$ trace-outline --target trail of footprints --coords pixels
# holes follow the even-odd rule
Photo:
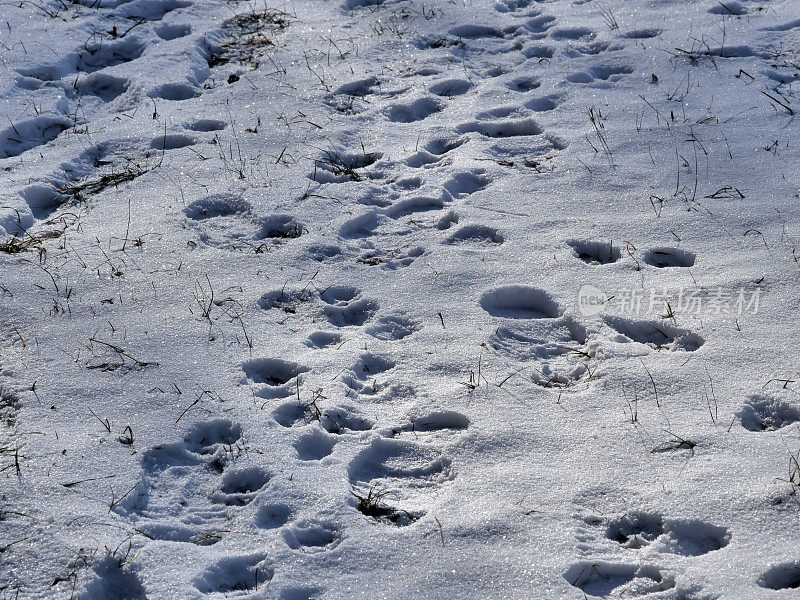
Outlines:
[[[431,137],[419,141],[414,152],[399,161],[375,151],[332,148],[319,155],[308,178],[323,187],[337,187],[330,195],[347,194],[369,208],[345,222],[338,232],[344,243],[355,242],[361,250],[355,262],[388,270],[406,267],[434,250],[415,241],[423,232],[437,229],[446,232],[442,243],[478,249],[501,246],[506,240],[503,232],[484,223],[461,223],[457,208],[467,197],[490,186],[499,173],[480,168],[453,173],[448,167],[468,146],[507,168],[519,164],[539,170],[543,162],[565,148],[565,143],[548,134],[536,116],[555,109],[566,99],[562,92],[539,93],[544,84],[533,64],[578,56],[609,56],[581,72],[567,72],[566,81],[576,83],[618,82],[634,69],[612,57],[615,51],[623,48],[626,43],[598,41],[596,31],[580,27],[559,27],[556,19],[535,2],[495,2],[495,10],[508,23],[504,26],[463,24],[452,27],[444,37],[428,39],[420,36],[414,43],[430,57],[429,65],[409,74],[425,81],[422,92],[416,85],[412,91],[395,81],[371,74],[340,85],[329,93],[326,100],[331,107],[347,115],[373,114],[377,118],[403,125],[425,122]],[[461,100],[481,97],[481,79],[502,77],[507,88],[520,94],[519,102],[487,109],[451,128],[448,110],[463,114]],[[519,56],[519,61],[505,61],[511,68],[492,67],[483,72],[465,73],[464,77],[449,76],[438,68],[442,56],[454,57],[461,63],[469,54]],[[645,261],[679,261],[665,266],[685,266],[686,256],[661,256],[655,248]],[[658,33],[642,32],[620,33],[621,40],[641,39]],[[355,11],[372,4],[358,2],[344,8]],[[444,133],[438,125],[440,114],[445,121]],[[478,59],[467,64],[482,64]]]
[[[639,320],[613,315],[602,317],[600,332],[590,335],[577,318],[565,312],[556,300],[544,290],[526,285],[511,285],[487,290],[480,296],[480,305],[488,314],[496,319],[498,325],[487,344],[499,355],[523,367],[533,362],[536,366],[530,373],[530,380],[537,385],[547,388],[566,388],[589,379],[596,366],[596,343],[601,336],[609,342],[627,345],[632,344],[638,351],[672,351],[693,352],[704,344],[703,338],[691,331],[666,322],[651,320]]]
[[[193,3],[188,0],[135,0],[131,2],[81,2],[92,9],[98,33],[57,61],[18,68],[16,86],[23,90],[40,91],[52,88],[65,98],[56,108],[33,118],[12,123],[0,131],[0,159],[13,158],[48,144],[67,131],[88,132],[92,119],[133,109],[151,99],[177,102],[192,99],[223,81],[231,83],[239,79],[235,72],[257,68],[260,56],[275,44],[275,38],[289,23],[283,12],[267,10],[236,15],[227,21],[219,30],[197,36],[196,42],[184,53],[185,80],[153,83],[126,76],[137,71],[126,67],[160,54],[161,44],[178,43],[193,33],[191,27],[180,22],[180,18],[162,22],[168,14],[190,8]],[[147,172],[148,151],[139,149],[135,140],[112,141],[119,151],[126,144],[126,161],[112,161],[97,157],[105,153],[103,145],[82,154],[61,169],[19,192],[31,209],[35,220],[44,220],[57,208],[67,202],[99,193],[108,187],[124,184]],[[261,219],[256,225],[253,238],[258,242],[299,235],[292,227],[301,227],[278,216]],[[150,144],[152,151],[171,151],[198,143],[193,135],[170,133],[154,138]],[[185,125],[187,129],[199,132],[219,131],[226,123],[207,119]],[[69,164],[83,162],[88,152],[97,155],[91,167],[69,171]],[[213,232],[200,234],[211,244],[230,245],[229,239],[217,240]],[[34,224],[29,217],[22,217],[17,225],[25,231]],[[131,177],[122,177],[119,171],[130,171]],[[140,154],[131,164],[130,152]],[[146,89],[144,98],[140,92],[143,85]],[[81,197],[71,192],[79,188]]]
[[[449,174],[441,184],[436,178],[468,144],[477,144],[500,161],[527,154],[518,149],[534,146],[541,157],[562,150],[563,144],[549,137],[536,115],[556,109],[566,99],[558,94],[538,95],[541,79],[489,69],[480,76],[505,78],[507,87],[525,98],[518,107],[495,107],[421,143],[416,150],[395,164],[378,152],[328,151],[319,156],[308,178],[320,185],[360,190],[358,201],[368,209],[340,226],[339,238],[359,244],[358,264],[389,270],[405,268],[430,251],[403,238],[423,229],[441,231],[443,245],[493,249],[507,241],[503,231],[480,223],[461,223],[457,205],[491,185],[493,174],[480,167]],[[243,434],[241,425],[221,419],[194,424],[180,442],[152,448],[143,455],[141,484],[114,509],[154,539],[211,546],[228,534],[243,508],[268,495],[272,473],[259,467],[238,467],[236,461]],[[675,520],[653,512],[634,511],[605,518],[583,517],[578,537],[585,557],[563,575],[569,583],[591,596],[647,596],[675,588],[674,576],[655,559],[669,554],[696,557],[725,548],[731,537],[725,528],[705,523]],[[436,507],[436,489],[457,476],[442,443],[468,429],[470,420],[455,411],[436,411],[410,420],[371,440],[348,465],[346,485],[353,488],[352,508],[375,522],[408,527]],[[298,430],[292,445],[299,461],[324,464],[341,439],[375,429],[377,424],[359,412],[358,400],[392,394],[392,360],[364,352],[339,379],[348,390],[345,402],[328,407],[294,401],[296,379],[309,369],[284,358],[257,358],[243,363],[243,374],[257,397],[274,403],[271,416],[280,426]],[[529,380],[544,388],[564,388],[590,379],[594,355],[586,329],[545,291],[520,284],[485,290],[477,302],[498,325],[487,341],[494,352],[520,364],[536,363]],[[466,53],[518,52],[522,61],[551,61],[559,52],[596,56],[612,54],[620,45],[598,41],[590,28],[563,28],[527,0],[496,1],[495,10],[518,21],[505,27],[465,25],[451,29],[444,38],[419,42],[426,51],[464,57]],[[306,345],[322,352],[336,347],[345,339],[340,331],[358,327],[377,340],[401,342],[422,327],[408,315],[383,313],[378,302],[355,287],[340,285],[325,289],[277,290],[262,296],[260,308],[336,328],[310,332]],[[353,116],[378,106],[384,119],[401,126],[435,118],[461,97],[478,92],[474,81],[442,75],[433,67],[425,93],[397,91],[370,76],[341,85],[325,99],[334,109]],[[57,63],[20,71],[20,86],[60,85],[78,75],[78,85],[69,93],[93,97],[111,105],[128,91],[131,81],[104,70],[142,58],[147,48],[145,36],[134,35],[85,45]],[[218,193],[187,205],[184,215],[207,245],[271,247],[302,236],[308,228],[288,213],[256,217],[250,202],[239,196]],[[309,553],[332,551],[345,537],[340,525],[321,518],[296,517],[293,507],[264,501],[255,512],[254,524],[264,530],[280,530],[287,547]],[[231,82],[239,65],[258,66],[258,52],[272,44],[263,27],[282,30],[287,22],[278,13],[229,21],[221,42],[203,52],[209,68],[229,67]],[[700,335],[666,323],[605,316],[603,329],[613,342],[638,344],[650,351],[695,351],[704,343]],[[192,582],[204,595],[253,589],[275,575],[266,553],[222,558]],[[0,132],[0,158],[14,157],[48,142],[73,125],[66,117],[40,117]],[[158,22],[168,13],[191,4],[174,0],[155,3],[99,4],[127,20],[146,18],[156,36],[166,42],[190,35],[190,27]],[[792,404],[754,395],[739,413],[743,427],[752,431],[772,430],[800,420]],[[566,72],[566,82],[599,86],[624,79],[634,69],[615,60],[599,60],[586,70]],[[152,139],[152,150],[169,151],[193,145],[196,135],[222,130],[226,123],[207,118],[187,125],[187,132]],[[576,258],[599,268],[622,260],[621,250],[603,242],[576,240],[567,242]],[[642,263],[658,269],[692,267],[696,256],[682,248],[656,247],[642,255]],[[195,83],[167,82],[149,91],[153,97],[175,101],[189,100],[219,81],[200,78]],[[762,576],[763,587],[796,587],[791,565],[779,565]],[[309,247],[311,255],[320,262],[339,260],[342,249],[333,244]],[[655,564],[639,564],[625,555],[647,549]],[[623,33],[630,40],[658,36],[656,29]],[[97,567],[98,581],[112,581],[121,574],[106,574],[102,565]],[[346,7],[356,11],[370,2],[348,0]],[[230,43],[237,36],[248,38],[248,45]],[[105,150],[98,149],[92,160],[102,162]],[[127,582],[136,598],[137,581]]]
[[[356,449],[345,470],[344,482],[350,497],[349,510],[360,519],[385,527],[409,527],[435,508],[440,488],[457,476],[446,448],[470,427],[469,418],[455,411],[437,410],[415,413],[393,426],[380,425],[360,412],[363,401],[373,401],[392,385],[391,374],[396,365],[389,358],[364,351],[339,379],[349,392],[342,402],[327,405],[325,399],[298,400],[296,386],[308,367],[282,358],[255,358],[242,363],[243,376],[257,398],[263,398],[273,421],[295,434],[289,437],[297,462],[323,469],[332,464],[337,444],[345,442]],[[131,520],[138,530],[153,539],[204,546],[214,545],[235,532],[244,518],[264,532],[275,532],[288,549],[310,555],[334,551],[349,535],[340,519],[270,498],[277,472],[254,465],[239,466],[247,444],[242,426],[227,419],[213,419],[190,426],[180,442],[150,448],[141,457],[142,477],[135,489],[114,507],[117,513]],[[401,343],[420,329],[420,324],[402,313],[381,312],[379,303],[352,286],[336,286],[321,290],[277,290],[261,296],[261,309],[305,321],[309,330],[306,346],[323,353],[342,343],[344,332],[363,331],[378,340]],[[223,557],[202,570],[191,583],[203,594],[229,593],[255,589],[274,578],[277,569],[268,552]],[[131,572],[107,574],[99,564],[96,569],[97,584],[126,577],[134,590],[142,588]],[[315,320],[333,329],[314,330]],[[361,438],[367,430],[379,434]]]
[[[413,76],[431,79],[422,95],[370,75],[338,86],[326,99],[331,107],[351,115],[377,107],[386,120],[404,125],[434,118],[462,97],[480,93],[479,79],[503,77],[508,88],[522,94],[520,105],[495,107],[455,127],[451,139],[434,139],[404,160],[413,169],[431,168],[447,160],[446,155],[464,143],[479,144],[502,165],[529,155],[524,162],[538,168],[542,159],[562,150],[565,144],[548,135],[534,115],[556,109],[566,98],[560,93],[537,94],[543,79],[529,75],[535,63],[561,61],[565,66],[573,56],[597,56],[597,62],[582,70],[563,70],[566,83],[601,85],[622,80],[634,70],[615,56],[629,41],[657,37],[658,29],[619,31],[614,42],[597,40],[598,32],[586,27],[561,27],[541,2],[496,2],[494,8],[503,25],[463,24],[452,27],[444,37],[415,41],[436,66],[444,55],[461,61],[470,54],[491,57],[499,53],[519,58],[463,77],[442,76],[437,66],[421,68]],[[82,45],[57,62],[20,68],[17,85],[26,90],[55,85],[71,98],[95,98],[113,112],[115,102],[125,97],[133,83],[115,68],[147,58],[151,48],[188,37],[193,32],[178,16],[193,5],[189,0],[127,1],[88,3],[103,22],[104,34]],[[181,102],[198,96],[207,88],[238,80],[243,70],[257,68],[261,55],[275,45],[278,38],[290,24],[289,16],[279,11],[265,10],[237,15],[209,35],[199,36],[186,81],[159,83],[146,91],[149,97]],[[304,225],[283,214],[275,224],[244,218],[226,227],[223,219],[246,216],[246,210],[209,217],[199,226],[202,241],[224,247],[237,246],[266,251],[276,240],[302,236]],[[417,227],[416,219],[448,205],[454,199],[437,193],[428,198],[403,198],[372,213],[363,230],[351,232],[362,238],[384,226],[383,234],[405,234]],[[65,113],[22,121],[0,132],[0,158],[13,157],[53,140],[74,124]],[[399,241],[394,245],[366,247],[358,262],[393,270],[408,266],[429,250]],[[326,157],[320,157],[313,179],[322,184],[359,177],[358,172],[380,156],[343,155],[324,176]],[[447,243],[503,244],[502,233],[475,229],[485,225],[468,224],[447,239]],[[374,10],[379,3],[350,0],[341,7],[357,16],[361,10]],[[172,150],[195,143],[186,136],[154,144]],[[773,36],[781,36],[798,28],[794,22],[764,30]],[[413,185],[414,176],[399,176],[393,184],[400,190],[404,183]],[[791,83],[775,69],[768,74],[781,84]],[[753,55],[751,51],[729,49],[731,57]],[[229,234],[243,225],[248,234]],[[397,220],[415,223],[402,229]],[[36,189],[27,193],[36,204]]]
[[[347,464],[345,484],[351,489],[351,509],[372,522],[395,527],[411,526],[435,508],[438,489],[457,476],[446,447],[471,425],[466,416],[454,411],[436,410],[383,430],[358,410],[360,402],[380,394],[388,384],[394,364],[389,358],[364,352],[340,379],[353,393],[352,403],[342,402],[329,406],[296,400],[297,378],[309,369],[299,364],[279,358],[252,359],[243,364],[243,373],[256,396],[270,401],[272,418],[282,427],[296,429],[292,446],[299,461],[324,468],[340,440],[357,440],[361,432],[380,431]],[[348,535],[341,522],[321,515],[297,514],[297,507],[269,501],[272,472],[259,466],[238,466],[238,458],[244,445],[242,426],[227,419],[215,419],[190,426],[180,442],[154,447],[142,455],[142,480],[135,490],[114,508],[152,539],[212,546],[231,533],[245,514],[263,531],[277,531],[287,548],[310,555],[334,550]],[[580,535],[585,553],[602,556],[579,561],[563,575],[571,584],[593,596],[645,595],[675,587],[671,570],[614,559],[615,553],[648,547],[659,553],[699,556],[724,547],[730,539],[723,527],[668,519],[656,513],[631,512],[604,520],[592,516],[583,518]],[[282,290],[265,294],[261,300],[262,309],[306,320],[312,326],[315,318],[336,329],[310,332],[307,346],[323,351],[342,342],[341,330],[361,329],[378,339],[400,342],[415,333],[421,325],[402,314],[381,314],[379,303],[351,287],[339,286],[322,290]],[[541,322],[547,324],[539,333],[544,336],[560,336],[565,344],[585,344],[585,333],[546,292],[520,285],[486,291],[480,298],[481,309],[511,325],[499,329],[492,343],[521,359],[545,356],[551,360],[562,356],[557,343],[534,343],[513,330],[514,323],[525,322],[532,336]],[[265,553],[220,558],[197,575],[192,583],[203,594],[250,590],[273,579],[276,567]],[[107,574],[99,564],[98,582],[124,577],[137,590],[132,573]],[[243,510],[253,503],[256,512]]]
[[[309,370],[303,365],[279,358],[252,359],[243,364],[243,373],[256,396],[270,401],[272,417],[280,426],[297,430],[292,446],[299,461],[324,468],[340,440],[354,440],[365,431],[383,431],[358,451],[347,466],[345,483],[352,491],[351,509],[380,525],[402,527],[411,525],[435,508],[437,490],[457,476],[445,447],[471,425],[465,416],[455,411],[437,410],[384,430],[358,410],[359,401],[379,395],[386,386],[395,365],[388,357],[364,352],[339,379],[353,394],[352,403],[343,402],[329,406],[296,400],[297,378]],[[153,448],[142,457],[143,476],[139,488],[115,510],[135,521],[137,527],[153,538],[200,545],[213,544],[228,535],[242,508],[256,501],[258,507],[252,522],[263,530],[278,530],[287,548],[310,554],[332,551],[348,536],[341,523],[321,516],[297,516],[295,507],[268,501],[271,473],[261,468],[236,466],[237,450],[242,443],[242,426],[223,419],[198,423],[189,429],[181,442]],[[697,557],[726,548],[732,538],[726,528],[699,521],[672,519],[653,511],[631,510],[603,517],[593,513],[579,512],[578,547],[583,556],[562,575],[568,583],[590,596],[607,598],[645,596],[670,592],[674,598],[702,598],[697,589],[678,589],[669,556]],[[584,377],[579,365],[569,363],[568,353],[587,346],[587,331],[545,291],[519,284],[486,290],[478,300],[481,309],[502,323],[489,341],[495,350],[521,361],[542,361],[541,373],[531,380],[548,388],[571,384]],[[307,347],[323,351],[341,344],[345,333],[358,329],[380,340],[402,342],[422,327],[407,315],[382,312],[379,303],[353,286],[334,286],[324,289],[275,290],[261,296],[261,309],[304,321],[311,330],[317,322],[333,329],[319,329],[308,334]],[[227,557],[208,567],[193,582],[202,593],[230,592],[252,588],[273,578],[276,569],[266,554]],[[767,429],[781,424],[768,414],[792,416],[787,409],[767,410],[768,402],[754,397],[742,419],[744,427]],[[570,244],[579,260],[600,265],[616,256],[611,248],[587,243]],[[759,584],[765,587],[791,587],[791,565],[781,565],[765,572]],[[663,350],[663,340],[651,340],[646,325],[626,321],[628,341]],[[617,333],[624,327],[614,320],[605,323]],[[645,551],[645,563],[628,555]],[[689,351],[685,346],[671,349]]]
[[[431,221],[442,231],[458,224],[459,216],[451,207],[469,194],[489,186],[497,173],[466,172],[461,175],[485,179],[476,189],[456,193],[436,180],[438,167],[445,166],[467,146],[507,167],[521,164],[537,169],[565,147],[565,143],[547,134],[544,115],[567,100],[563,89],[586,85],[600,88],[618,84],[635,71],[620,51],[630,44],[657,37],[661,32],[654,28],[615,31],[611,36],[586,26],[562,27],[542,2],[499,0],[493,5],[498,17],[481,24],[464,23],[453,26],[443,35],[417,37],[413,42],[428,60],[425,66],[408,73],[426,83],[412,88],[374,73],[341,84],[326,96],[327,104],[346,115],[370,115],[403,126],[423,123],[427,131],[435,131],[443,121],[448,133],[420,142],[414,152],[397,163],[378,152],[357,152],[341,147],[319,156],[309,178],[322,186],[343,186],[359,203],[376,207],[344,223],[339,233],[343,241],[356,240],[364,249],[356,262],[392,270],[407,266],[432,249],[407,241],[407,237],[431,227]],[[480,112],[451,128],[452,114],[469,114],[482,94],[481,81],[500,78],[507,88],[520,94],[519,101]],[[469,223],[450,233],[443,243],[482,246],[501,245],[505,240],[503,233],[487,225]],[[652,248],[642,260],[659,268],[692,266],[694,256],[681,250]],[[443,58],[471,65],[491,65],[454,77],[438,66],[448,63]],[[362,0],[345,2],[345,11],[375,10],[378,3]],[[660,341],[655,334],[648,343],[658,346],[670,346],[675,335],[667,331]],[[750,49],[730,49],[719,58],[751,56]],[[797,29],[795,22],[773,29],[775,33]],[[558,63],[561,67],[555,72],[539,67]],[[580,58],[581,68],[573,67],[572,58]],[[389,183],[377,192],[373,183]],[[733,10],[732,14],[747,14],[743,7]],[[350,193],[360,188],[361,194]]]
[[[348,482],[352,489],[354,506],[363,514],[377,521],[400,526],[412,524],[431,509],[436,488],[454,477],[449,458],[433,444],[444,431],[445,442],[449,435],[467,429],[470,421],[460,413],[436,411],[390,429],[357,454],[348,467]],[[396,365],[390,358],[364,351],[338,378],[346,390],[344,402],[327,407],[295,399],[297,375],[307,370],[304,366],[276,359],[262,359],[245,363],[244,370],[256,396],[284,402],[273,408],[272,416],[279,425],[301,431],[293,445],[302,461],[320,461],[331,455],[340,439],[374,429],[378,424],[361,413],[358,407],[366,401],[372,404],[404,394],[404,387],[392,382],[392,372]],[[301,319],[310,324],[324,322],[341,330],[360,329],[377,340],[401,342],[419,330],[420,324],[403,314],[393,313],[381,314],[379,303],[350,286],[333,286],[322,290],[278,290],[263,295],[260,302],[262,309]],[[306,344],[311,348],[324,350],[342,344],[343,336],[335,331],[320,330],[310,333]],[[414,439],[405,438],[408,431],[414,431]]]

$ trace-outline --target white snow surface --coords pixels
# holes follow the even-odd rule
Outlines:
[[[0,598],[97,600],[515,598],[796,599],[800,585],[800,401],[798,394],[800,179],[796,116],[800,66],[800,1],[298,0],[22,0],[0,5]]]

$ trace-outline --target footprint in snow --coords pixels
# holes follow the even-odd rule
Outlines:
[[[164,23],[153,28],[157,36],[165,41],[170,41],[182,38],[188,36],[192,31],[191,25],[185,24],[180,24]]]
[[[477,169],[473,171],[467,171],[455,174],[444,183],[443,187],[453,198],[462,199],[484,189],[489,186],[491,182],[491,178],[486,175],[484,169]]]
[[[319,349],[335,347],[342,343],[342,337],[338,333],[325,331],[316,331],[309,335],[305,343],[309,347]]]
[[[437,96],[446,97],[452,97],[462,95],[466,93],[473,88],[473,83],[465,79],[449,79],[438,82],[429,87],[429,91]]]
[[[675,248],[661,247],[663,248],[654,248],[647,251],[644,255],[642,260],[647,264],[659,268],[688,267],[695,265],[695,254],[687,250],[683,250]]]
[[[341,528],[334,523],[317,519],[294,522],[291,527],[284,529],[283,538],[289,548],[306,553],[318,553],[333,550],[344,540],[344,534]]]
[[[772,431],[778,430],[800,421],[800,407],[797,403],[791,402],[786,398],[772,394],[754,394],[748,398],[740,409],[735,414],[739,419],[743,428],[753,432]]]
[[[215,36],[213,43],[206,38],[199,43],[201,53],[206,59],[209,68],[213,69],[230,63],[253,70],[257,68],[264,53],[279,42],[280,37],[290,24],[290,15],[280,10],[264,10],[260,11],[246,11],[227,20]]]
[[[95,72],[88,75],[75,81],[74,86],[75,91],[80,95],[96,96],[105,102],[109,103],[116,99],[127,91],[131,83],[129,79],[99,72]]]
[[[480,306],[492,316],[508,319],[555,319],[562,315],[563,311],[555,300],[546,291],[526,285],[508,285],[489,290],[483,293],[480,298]]]
[[[363,296],[361,291],[355,287],[338,285],[329,287],[320,293],[319,297],[324,304],[323,311],[330,323],[338,327],[360,326],[371,320],[379,308],[378,302]]]
[[[228,193],[220,193],[207,196],[190,203],[183,211],[190,224],[198,233],[200,241],[209,246],[235,251],[246,250],[261,253],[269,251],[291,240],[298,238],[308,231],[306,227],[291,215],[283,214],[274,214],[264,217],[254,216],[252,205],[240,196]],[[178,134],[168,136],[162,136],[153,140],[152,144],[155,148],[170,150],[191,145],[192,138]]]
[[[224,121],[216,119],[199,119],[183,125],[185,128],[197,132],[212,132],[224,130],[228,125],[228,123]]]
[[[449,33],[452,37],[469,40],[492,38],[505,38],[505,33],[498,28],[489,25],[473,24],[461,25],[452,28]]]
[[[181,442],[154,447],[144,453],[141,460],[142,480],[127,497],[115,506],[115,511],[128,517],[136,523],[136,527],[155,539],[210,545],[218,542],[227,531],[238,507],[248,504],[269,481],[270,475],[259,467],[231,467],[235,447],[241,439],[241,426],[224,418],[199,423],[190,428]]]
[[[191,6],[191,2],[184,0],[135,0],[125,3],[119,8],[115,12],[117,16],[134,21],[159,21],[172,11]]]
[[[498,12],[505,13],[522,11],[530,6],[535,0],[497,0],[492,7]]]
[[[353,286],[333,285],[321,290],[312,289],[290,290],[283,289],[267,292],[259,299],[259,306],[265,311],[277,311],[279,318],[296,317],[312,322],[325,317],[331,325],[340,328],[363,325],[370,321],[381,306],[376,300],[364,296],[361,290]]]
[[[618,261],[622,257],[620,247],[613,245],[613,241],[571,240],[567,242],[573,251],[574,256],[588,264],[596,266],[610,264]]]
[[[705,340],[698,334],[686,329],[675,326],[664,321],[638,321],[620,317],[609,316],[605,318],[605,324],[618,334],[611,338],[611,341],[619,343],[634,343],[658,350],[693,352],[697,350],[703,345]]]
[[[408,103],[402,104],[396,104],[388,108],[386,113],[389,120],[396,123],[414,123],[425,119],[432,115],[441,111],[446,106],[442,102],[430,97],[422,97]]]
[[[418,322],[402,314],[398,314],[388,314],[380,317],[371,325],[364,329],[366,333],[377,339],[385,341],[397,341],[405,338],[420,330],[421,326]]]
[[[437,137],[423,145],[421,150],[418,150],[413,154],[405,159],[404,163],[413,168],[420,168],[428,166],[443,160],[447,154],[455,150],[466,143],[466,139],[459,137]]]
[[[392,370],[396,365],[391,360],[375,354],[365,353],[358,360],[355,365],[348,370],[345,374],[341,376],[341,380],[352,389],[366,393],[374,393],[378,385],[376,377]]]
[[[65,117],[57,116],[48,117],[42,116],[30,120],[13,123],[8,127],[0,132],[0,159],[15,157],[25,152],[53,141],[63,132],[73,126],[73,122]]]
[[[371,76],[369,77],[355,80],[342,85],[326,96],[326,103],[338,111],[347,114],[355,114],[369,107],[370,103],[369,97],[378,92],[380,83],[377,78]]]
[[[530,118],[516,119],[488,121],[478,121],[463,123],[455,128],[460,133],[465,133],[474,132],[488,138],[505,138],[523,136],[536,136],[542,134],[543,131],[536,121]]]
[[[549,37],[554,40],[561,41],[574,41],[579,40],[584,41],[588,41],[596,37],[596,33],[594,30],[584,27],[567,27],[565,28],[558,28],[553,30],[549,33]]]
[[[568,315],[552,320],[542,320],[519,324],[511,323],[500,327],[489,337],[488,344],[496,353],[518,364],[522,368],[530,367],[529,378],[534,384],[547,388],[566,388],[591,377],[590,364],[595,355],[586,347],[587,339],[585,329]]]
[[[536,78],[528,76],[521,76],[513,79],[506,84],[507,87],[512,90],[517,92],[526,93],[540,87],[541,81]]]
[[[312,427],[305,433],[300,436],[293,444],[299,459],[306,462],[313,461],[319,461],[328,456],[332,453],[337,442],[336,436],[329,433],[320,428]]]
[[[470,421],[467,416],[452,410],[439,410],[410,418],[407,423],[392,428],[391,432],[393,436],[403,439],[409,439],[420,442],[427,442],[443,440],[448,441],[455,435],[465,432],[470,427]]]
[[[325,591],[323,588],[315,587],[290,587],[282,589],[276,600],[322,600],[325,596]]]
[[[196,142],[193,138],[187,135],[179,134],[166,134],[156,137],[151,141],[150,146],[152,149],[165,151],[178,149],[194,145]]]
[[[328,408],[324,408],[316,403],[306,403],[299,401],[293,400],[280,405],[273,410],[272,417],[279,425],[288,428],[298,428],[317,423],[327,432],[336,435],[348,435],[370,430],[374,427],[374,423],[360,414],[357,409],[346,405],[341,405]]]
[[[109,552],[102,558],[96,561],[93,567],[93,577],[86,586],[82,598],[91,599],[116,600],[147,600],[146,590],[142,584],[134,561],[132,562],[123,561]]]
[[[250,382],[255,385],[254,393],[257,397],[270,399],[275,398],[283,398],[295,395],[302,375],[310,370],[309,368],[296,363],[276,358],[259,358],[249,360],[242,364],[242,368],[246,377],[246,382]]]
[[[544,38],[547,31],[551,29],[556,23],[555,17],[548,15],[534,15],[533,18],[527,19],[524,25],[525,30],[526,30],[533,34],[530,38],[537,40]]]
[[[634,69],[626,65],[595,65],[583,71],[576,71],[566,75],[566,80],[571,83],[584,84],[592,83],[596,81],[607,82],[617,82],[623,79],[627,75],[633,73]]]
[[[598,560],[593,562],[584,561],[573,564],[563,575],[569,584],[579,589],[587,596],[606,598],[644,597],[675,588],[675,581],[673,577],[666,575],[656,566],[624,563],[616,563]]]
[[[759,578],[757,582],[761,587],[773,590],[796,589],[800,589],[800,562],[786,562],[777,564],[766,570]]]
[[[630,550],[639,550],[648,547],[652,553],[669,554],[691,557],[702,556],[725,548],[730,543],[731,535],[727,528],[696,519],[678,519],[666,518],[661,513],[639,510],[630,510],[623,513],[604,517],[594,514],[581,518],[584,525],[578,532],[582,550],[587,553],[596,553],[608,548],[614,549],[614,545],[621,549]]]
[[[267,587],[274,575],[274,570],[267,560],[265,554],[252,554],[246,555],[230,556],[220,559],[194,578],[193,582],[195,586],[201,593],[209,595],[223,594],[227,597],[249,594],[256,591],[261,587]]]
[[[502,244],[505,240],[503,234],[497,229],[489,226],[478,224],[469,224],[459,228],[446,238],[445,243],[453,245],[492,246]]]
[[[365,170],[377,162],[383,155],[379,152],[369,152],[363,151],[355,153],[333,148],[323,151],[315,161],[313,171],[308,174],[308,178],[319,183],[342,183],[350,181],[359,182],[371,175]]]
[[[425,255],[426,251],[421,247],[418,246],[409,248],[401,248],[389,250],[371,249],[361,255],[355,262],[370,266],[379,266],[385,270],[395,270],[409,266],[418,258]]]
[[[433,507],[438,488],[455,477],[449,458],[433,448],[410,440],[375,438],[370,445],[353,459],[348,468],[349,481],[353,488],[354,504],[361,513],[380,521],[397,525],[408,525],[420,518]]]

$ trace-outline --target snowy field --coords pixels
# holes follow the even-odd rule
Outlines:
[[[2,0],[0,12],[0,599],[156,600],[277,599],[519,599],[646,598],[650,600],[790,599],[800,592],[800,358],[800,159],[796,113],[800,108],[800,1],[573,0],[385,0]]]

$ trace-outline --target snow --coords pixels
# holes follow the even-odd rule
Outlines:
[[[794,598],[800,585],[798,358],[799,155],[795,145],[800,29],[798,1],[631,1],[259,0],[37,0],[0,4],[0,174],[0,598],[163,599],[238,598],[633,598],[690,600]]]

